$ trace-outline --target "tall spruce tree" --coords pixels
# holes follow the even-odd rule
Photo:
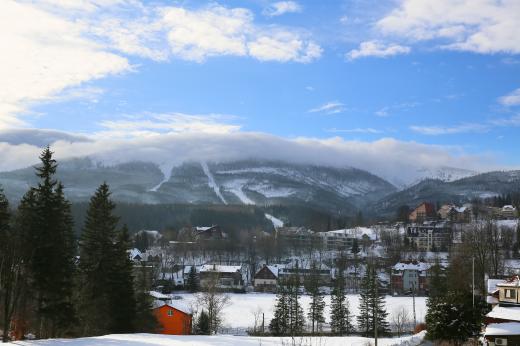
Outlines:
[[[347,335],[351,334],[354,328],[352,326],[350,309],[348,300],[345,293],[345,281],[342,268],[341,267],[336,278],[331,296],[331,320],[330,324],[332,333],[336,335]]]
[[[300,335],[304,332],[305,320],[303,309],[300,300],[300,280],[299,275],[297,270],[296,274],[291,275],[289,278],[287,287],[288,291],[289,322],[289,335],[293,336]]]
[[[111,333],[131,332],[135,330],[136,312],[136,301],[133,287],[132,265],[128,257],[129,237],[126,227],[121,231],[117,231],[118,218],[113,213],[116,205],[111,201],[109,187],[104,182],[98,189],[90,201],[80,243],[79,275],[78,279],[80,314],[84,335],[97,335]]]
[[[357,316],[358,326],[358,330],[366,337],[373,336],[377,324],[377,331],[379,336],[386,334],[390,331],[387,319],[387,315],[384,298],[379,288],[380,284],[376,274],[376,270],[372,264],[367,264],[366,272],[361,284],[360,300],[359,315]]]
[[[310,275],[307,276],[305,280],[305,287],[311,299],[307,316],[311,323],[311,330],[312,334],[321,331],[322,325],[325,321],[324,314],[325,303],[324,300],[323,293],[320,288],[321,280],[316,262],[311,263],[311,270]]]
[[[269,328],[272,334],[277,336],[284,335],[289,332],[289,318],[288,291],[284,282],[281,280],[277,291],[277,295],[273,319],[270,321]]]
[[[127,226],[125,225],[118,235],[114,248],[114,263],[113,274],[110,278],[109,285],[111,287],[110,308],[112,316],[112,324],[110,328],[112,333],[127,333],[135,331],[136,315],[136,301],[134,289],[133,264],[130,259],[127,252],[130,246],[130,239]]]
[[[75,247],[70,206],[63,194],[63,187],[54,178],[57,168],[57,164],[49,147],[43,150],[40,157],[41,165],[36,168],[36,174],[39,179],[37,187],[31,190],[27,197],[32,200],[24,205],[26,215],[30,221],[25,224],[24,235],[26,242],[25,247],[29,255],[27,259],[28,271],[27,276],[32,278],[30,282],[36,303],[37,336],[44,338],[65,335],[75,323],[74,312],[72,304]]]
[[[198,291],[199,289],[199,284],[198,277],[195,266],[191,266],[188,276],[187,283],[187,288],[189,292],[194,293]]]

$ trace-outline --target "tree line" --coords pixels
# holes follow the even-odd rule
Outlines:
[[[381,285],[374,264],[368,264],[361,285],[359,308],[359,313],[357,317],[357,328],[354,327],[353,315],[351,312],[348,298],[346,297],[344,272],[342,266],[338,271],[331,294],[330,311],[330,326],[332,334],[338,336],[352,335],[357,332],[366,337],[388,335],[390,331],[383,292],[379,289]],[[300,276],[296,273],[282,280],[279,286],[274,311],[274,316],[269,325],[269,329],[273,335],[286,336],[297,336],[305,333],[305,315],[301,305]],[[310,297],[310,302],[306,316],[309,320],[311,336],[323,333],[322,327],[325,322],[324,310],[325,311],[324,293],[321,288],[321,279],[318,272],[317,266],[314,262],[311,266],[311,272],[304,280],[304,286]]]
[[[12,210],[6,197],[0,188],[0,305],[2,340],[21,339],[30,334],[37,338],[89,336],[113,333],[151,331],[156,327],[145,285],[134,280],[133,266],[127,254],[130,243],[128,228],[118,228],[118,218],[114,214],[115,204],[111,201],[109,187],[104,182],[90,199],[80,237],[75,237],[71,205],[64,195],[64,186],[55,177],[58,166],[51,150],[47,146],[40,155],[41,164],[36,167],[37,185],[28,189],[16,209]]]

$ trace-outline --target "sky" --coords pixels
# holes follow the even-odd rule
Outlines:
[[[211,1],[66,0],[0,1],[0,42],[3,46],[0,58],[0,172],[33,164],[42,145],[51,144],[60,158],[95,154],[107,160],[154,159],[164,167],[184,159],[220,160],[256,156],[334,165],[346,165],[367,169],[381,175],[402,175],[402,171],[454,167],[479,171],[520,168],[520,1],[514,0],[381,0],[273,1],[269,0]]]

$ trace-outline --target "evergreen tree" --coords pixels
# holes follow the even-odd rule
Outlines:
[[[199,289],[198,277],[195,266],[191,266],[188,277],[187,282],[187,288],[189,292],[193,293],[198,291]]]
[[[439,260],[437,258],[434,263],[428,272],[429,274],[429,297],[436,297],[445,295],[447,289],[446,284],[446,276],[443,268],[440,264]]]
[[[113,274],[109,279],[109,285],[111,289],[110,303],[111,319],[112,319],[110,329],[111,333],[129,333],[135,331],[136,315],[136,302],[134,288],[133,265],[128,255],[128,251],[130,244],[128,229],[125,225],[119,233],[117,237],[117,241],[114,247],[114,260]]]
[[[288,292],[285,283],[281,281],[278,289],[276,302],[274,312],[274,316],[269,325],[270,330],[273,335],[285,335],[289,330],[289,313],[288,296]]]
[[[377,277],[375,268],[369,264],[366,269],[366,272],[361,284],[359,315],[357,317],[359,332],[360,330],[365,337],[373,336],[377,323],[377,331],[379,336],[389,333],[389,325],[387,319],[387,313],[384,304],[384,296],[380,293],[379,286],[379,281]]]
[[[354,254],[358,254],[360,251],[358,240],[357,238],[354,238],[351,249],[351,253]]]
[[[80,296],[79,301],[83,333],[87,335],[97,335],[109,333],[122,333],[135,331],[140,320],[137,314],[138,304],[134,290],[133,267],[127,253],[130,243],[127,226],[121,230],[117,231],[118,217],[112,215],[116,205],[110,200],[110,192],[107,184],[103,183],[98,189],[90,201],[83,232],[81,237],[79,269],[79,284]]]
[[[136,284],[136,322],[135,324],[136,328],[136,332],[141,332],[154,333],[157,328],[157,320],[155,316],[152,311],[153,306],[153,302],[151,297],[149,293],[149,279],[146,271],[146,267],[142,266],[140,275],[138,277]]]
[[[425,320],[427,325],[427,338],[431,340],[442,341],[455,341],[456,344],[460,344],[465,341],[470,337],[476,335],[480,332],[483,317],[485,313],[486,306],[485,302],[479,299],[476,303],[475,309],[472,305],[472,296],[468,293],[450,293],[446,295],[428,298],[427,307],[428,308]]]
[[[196,326],[197,332],[197,334],[204,335],[210,335],[210,322],[208,314],[203,309],[199,315]]]
[[[291,275],[288,281],[288,293],[289,321],[289,334],[292,336],[299,335],[303,334],[305,322],[303,309],[300,302],[300,281],[298,273],[295,275]]]
[[[307,291],[311,298],[307,315],[311,322],[312,328],[311,330],[313,335],[316,331],[321,331],[321,325],[325,322],[324,313],[325,304],[323,294],[320,289],[320,282],[321,284],[320,276],[318,270],[317,265],[314,261],[311,265],[311,270],[310,275],[306,278],[305,283],[305,287]]]
[[[342,268],[339,270],[331,296],[331,330],[334,335],[349,335],[354,329],[351,322],[351,317],[348,299],[346,298],[345,289],[345,281]]]
[[[37,335],[41,337],[51,337],[63,335],[69,331],[75,321],[72,302],[75,248],[70,204],[64,198],[62,185],[54,179],[57,167],[52,151],[47,146],[40,155],[41,165],[36,168],[36,174],[39,179],[38,185],[27,194],[24,209],[28,222],[23,222],[23,234],[25,242],[27,271],[26,275],[31,278],[29,283],[36,303],[36,322],[38,326]]]
[[[112,214],[116,206],[110,199],[109,188],[107,184],[102,184],[91,199],[87,213],[84,228],[81,236],[80,247],[79,276],[80,302],[80,310],[84,335],[100,335],[109,333],[113,323],[111,314],[112,304],[112,295],[113,275],[116,267],[115,254],[115,246],[117,235],[116,228],[119,219]]]

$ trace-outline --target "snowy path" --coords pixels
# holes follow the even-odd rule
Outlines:
[[[295,337],[294,341],[287,337],[283,338],[277,337],[255,337],[223,335],[207,336],[175,336],[152,334],[114,334],[99,337],[72,339],[58,339],[27,341],[19,341],[5,345],[42,346],[54,345],[73,346],[185,346],[257,346],[261,345],[270,346],[294,345],[313,346],[343,346],[347,345],[352,346],[364,346],[373,343],[373,339],[360,337]],[[414,336],[410,336],[401,338],[383,338],[378,340],[380,346],[402,345],[413,346],[419,345],[424,338],[425,331]]]
[[[224,204],[227,204],[227,202],[223,196],[220,191],[220,189],[215,180],[214,177],[210,171],[208,166],[206,162],[201,162],[201,166],[205,174],[208,178],[208,185],[213,189],[215,193]]]

